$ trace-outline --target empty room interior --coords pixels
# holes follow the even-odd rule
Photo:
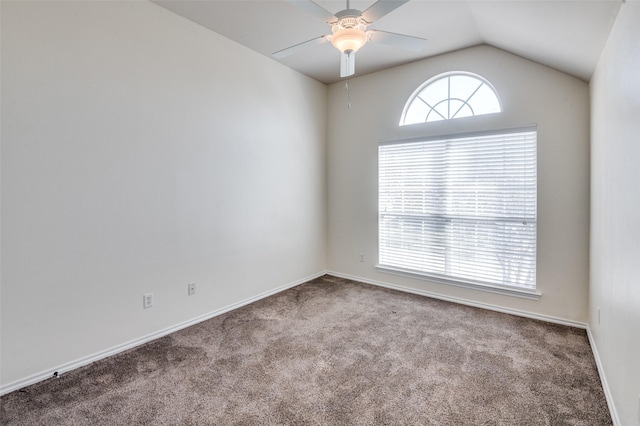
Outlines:
[[[635,0],[517,1],[203,1],[0,1],[1,26],[1,230],[0,401],[3,416],[13,416],[7,399],[111,360],[125,358],[176,333],[185,346],[197,328],[219,318],[221,329],[244,322],[234,315],[255,306],[269,325],[294,312],[276,305],[295,293],[307,309],[290,331],[298,340],[281,359],[306,356],[330,376],[334,358],[297,354],[313,312],[328,323],[348,301],[371,296],[358,324],[379,348],[402,336],[414,333],[406,313],[384,303],[412,303],[431,342],[442,349],[424,362],[437,371],[436,354],[446,352],[446,338],[473,340],[470,330],[452,333],[463,308],[506,327],[536,327],[538,323],[564,336],[553,351],[557,359],[573,359],[572,341],[584,339],[611,424],[640,426],[640,2]],[[442,406],[417,409],[415,417],[386,417],[380,402],[360,424],[445,424]],[[323,414],[312,423],[287,408],[289,417],[271,417],[273,423],[320,424],[343,422],[351,413],[309,405]],[[484,424],[594,424],[587,419],[571,422],[552,408],[527,422],[502,417]],[[386,397],[350,380],[352,410],[366,410],[355,403]],[[353,357],[387,359],[391,349],[367,355],[367,347],[345,349],[337,345]],[[344,299],[330,303],[303,299],[324,289]],[[167,424],[215,424],[196,417],[154,421]],[[414,406],[426,405],[419,382],[411,382]],[[475,423],[470,406],[450,424]],[[362,36],[358,46],[341,45],[343,34]],[[402,355],[376,376],[399,372]],[[546,382],[543,373],[527,387],[526,396]],[[496,365],[518,366],[516,350]],[[480,340],[459,370],[485,349]],[[273,387],[264,391],[270,401],[286,390]],[[427,395],[444,393],[445,379]],[[499,414],[500,402],[483,402]]]

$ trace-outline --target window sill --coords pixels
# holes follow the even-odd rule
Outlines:
[[[535,300],[539,300],[543,296],[541,292],[534,290],[519,289],[468,281],[460,281],[432,275],[425,274],[400,268],[391,267],[382,265],[376,265],[376,269],[380,272],[409,277],[417,279],[426,280],[438,283],[493,293]]]

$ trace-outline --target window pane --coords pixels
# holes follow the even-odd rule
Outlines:
[[[412,124],[419,123],[427,121],[427,116],[431,109],[422,101],[417,97],[412,106],[407,112],[405,119],[405,124]]]
[[[450,77],[451,83],[451,88],[450,97],[456,99],[460,99],[464,101],[471,97],[473,93],[477,90],[479,86],[483,84],[483,82],[474,77],[469,76],[465,75],[455,75]]]
[[[419,96],[425,101],[433,107],[436,104],[440,101],[449,98],[448,90],[448,78],[443,78],[432,83],[426,87],[420,92]]]
[[[492,89],[485,84],[483,84],[481,88],[477,91],[469,101],[476,115],[489,114],[496,113],[501,111],[499,102],[495,94]]]

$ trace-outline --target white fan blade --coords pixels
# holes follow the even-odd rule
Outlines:
[[[423,38],[376,30],[368,31],[370,41],[404,49],[416,51],[423,49],[426,44],[427,40]]]
[[[387,14],[404,4],[410,0],[379,0],[371,6],[362,13],[362,17],[367,21],[371,23],[378,20]]]
[[[272,56],[278,59],[294,54],[309,47],[327,42],[331,38],[327,35],[323,35],[303,42],[289,47],[273,53]]]
[[[340,77],[347,77],[355,74],[355,52],[350,51],[348,52],[342,53],[341,60]]]
[[[338,20],[337,19],[334,14],[327,10],[322,7],[311,0],[286,0],[291,4],[299,9],[317,17],[328,23],[332,23]]]

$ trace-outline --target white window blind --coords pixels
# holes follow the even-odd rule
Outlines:
[[[383,144],[379,145],[379,264],[388,267],[445,279],[485,285],[535,290],[536,252],[536,131],[523,132]]]

